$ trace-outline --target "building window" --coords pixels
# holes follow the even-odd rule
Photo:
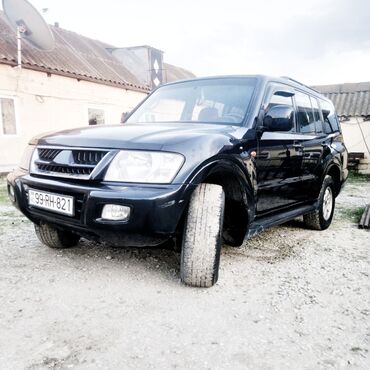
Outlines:
[[[92,107],[89,107],[88,110],[88,124],[91,125],[100,125],[105,124],[105,113],[104,109]]]
[[[2,129],[2,133],[5,135],[16,135],[17,133],[16,123],[15,106],[14,99],[12,98],[8,98],[0,97],[0,125]]]

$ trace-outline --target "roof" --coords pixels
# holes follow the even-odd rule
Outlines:
[[[196,77],[193,73],[183,68],[178,67],[167,63],[163,63],[164,73],[164,82],[170,82],[174,81],[187,79]]]
[[[329,85],[314,86],[314,88],[331,100],[335,106],[338,116],[370,116],[370,82],[361,82],[359,83],[349,83]]]
[[[289,86],[293,88],[299,89],[325,100],[327,100],[325,96],[318,91],[311,87],[291,78],[287,77],[274,77],[266,75],[258,74],[260,75],[225,75],[211,76],[192,78],[189,81],[189,77],[186,77],[187,81],[175,79],[174,82],[168,81],[173,84],[185,82],[190,81],[204,80],[215,79],[242,78],[240,79],[250,78],[254,78],[258,80],[263,85],[269,82],[284,84]],[[179,66],[174,68],[179,69]],[[185,70],[188,73],[192,73]]]
[[[108,44],[82,36],[78,34],[58,27],[50,26],[56,42],[56,47],[51,51],[41,51],[32,47],[25,42],[22,45],[22,64],[24,68],[48,72],[74,78],[136,90],[148,92],[149,86],[143,86],[133,74],[106,49],[115,48]],[[17,65],[16,57],[17,53],[16,33],[9,25],[6,20],[4,13],[0,10],[0,63],[12,65]]]

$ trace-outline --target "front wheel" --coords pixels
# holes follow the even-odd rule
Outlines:
[[[38,238],[43,244],[51,248],[56,249],[60,249],[69,248],[77,245],[80,239],[79,236],[70,232],[66,231],[59,230],[45,223],[41,223],[40,225],[35,224],[35,231]]]
[[[318,200],[318,209],[311,213],[304,215],[304,221],[307,227],[316,230],[323,230],[327,229],[330,225],[332,221],[333,216],[335,207],[334,184],[333,180],[331,176],[327,175],[324,180],[322,186]]]
[[[210,287],[217,282],[219,269],[224,213],[225,195],[221,186],[212,184],[200,184],[195,190],[191,196],[187,218],[185,223],[181,254],[181,278],[182,282],[188,285],[196,287]]]

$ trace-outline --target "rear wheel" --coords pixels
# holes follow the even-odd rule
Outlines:
[[[181,255],[181,281],[188,285],[198,287],[210,287],[216,283],[218,278],[224,214],[225,195],[221,186],[212,184],[200,184],[195,190],[190,200],[189,208],[187,218],[185,223]]]
[[[80,239],[81,238],[77,235],[67,231],[62,231],[55,228],[45,223],[41,223],[40,225],[35,224],[35,231],[38,238],[43,244],[51,248],[58,249],[69,248],[77,245]]]
[[[334,212],[335,204],[334,188],[334,184],[333,180],[331,176],[327,175],[324,180],[322,186],[318,200],[319,205],[317,210],[304,216],[304,221],[307,227],[316,230],[323,230],[328,228],[331,224]]]

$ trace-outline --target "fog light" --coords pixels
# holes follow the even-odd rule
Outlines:
[[[14,202],[15,200],[15,191],[13,186],[9,184],[8,187],[8,194],[10,199]]]
[[[102,211],[102,216],[101,216],[103,220],[108,220],[123,221],[128,220],[128,219],[130,215],[130,207],[120,205],[110,204],[105,204]]]

